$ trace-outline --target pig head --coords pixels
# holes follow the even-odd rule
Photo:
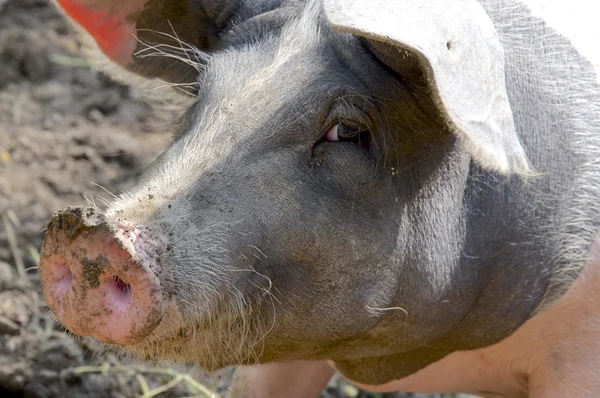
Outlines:
[[[499,1],[452,0],[304,1],[102,0],[58,0],[59,5],[95,39],[98,47],[111,61],[132,73],[187,88],[195,101],[182,118],[173,145],[150,166],[136,187],[120,196],[104,211],[71,207],[57,212],[49,222],[40,269],[43,290],[49,306],[68,330],[114,344],[143,357],[195,362],[205,368],[301,359],[332,359],[346,376],[373,385],[404,377],[455,351],[483,347],[507,337],[537,311],[559,296],[579,272],[600,222],[598,208],[582,199],[599,190],[597,166],[589,165],[600,147],[571,132],[595,99],[567,76],[555,76],[550,68],[536,67],[552,61],[542,48],[512,50],[509,31],[518,29]],[[579,79],[590,85],[595,80],[590,66],[574,51],[567,56],[580,67]],[[578,101],[554,101],[545,90],[544,81],[553,81],[561,96]],[[524,58],[539,75],[523,76]]]

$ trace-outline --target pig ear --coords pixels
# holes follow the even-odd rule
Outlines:
[[[435,100],[451,129],[458,137],[476,162],[485,168],[505,174],[526,174],[530,172],[527,159],[516,132],[505,84],[504,65],[504,53],[492,21],[476,0],[324,0],[324,10],[328,21],[334,29],[364,37],[382,54],[381,61],[396,70],[408,53],[412,53],[425,73]]]
[[[192,7],[187,0],[56,0],[68,15],[92,36],[100,50],[111,60],[129,71],[147,78],[156,78],[175,83],[188,83],[195,80],[198,66],[195,49],[207,49],[213,45],[219,32],[215,15],[211,15],[202,7]],[[210,11],[219,12],[221,7],[213,5]]]

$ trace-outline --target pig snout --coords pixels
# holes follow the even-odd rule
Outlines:
[[[71,207],[58,212],[51,218],[41,253],[40,272],[42,289],[48,305],[61,323],[74,333],[93,337],[104,342],[123,345],[139,342],[156,328],[164,314],[164,301],[157,267],[151,263],[140,242],[140,229],[112,220],[92,208]]]

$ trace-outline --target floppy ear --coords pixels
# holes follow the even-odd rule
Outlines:
[[[195,80],[198,66],[195,49],[210,49],[216,45],[221,23],[227,19],[233,0],[214,1],[201,5],[185,0],[57,0],[57,2],[68,15],[91,35],[99,48],[109,59],[129,71],[147,78],[156,78],[175,83],[188,83]]]
[[[526,174],[530,172],[527,159],[516,132],[505,85],[504,64],[504,53],[493,23],[479,3],[475,0],[323,0],[326,18],[334,29],[364,37],[376,50],[377,56],[388,66],[400,72],[399,68],[408,52],[413,54],[426,76],[436,103],[452,131],[456,134],[475,161],[483,167],[505,174]]]

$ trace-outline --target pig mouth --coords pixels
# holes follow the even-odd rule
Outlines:
[[[148,259],[157,258],[149,252],[161,250],[156,244],[152,247],[141,247],[139,243],[145,240],[139,238],[144,230],[109,219],[92,208],[73,207],[57,212],[48,223],[46,238],[42,247],[40,265],[40,277],[43,294],[49,307],[63,325],[76,334],[93,337],[103,342],[121,345],[137,343],[153,332],[167,319],[176,326],[178,317],[176,307],[173,302],[166,294],[161,282],[161,271],[157,263]]]

